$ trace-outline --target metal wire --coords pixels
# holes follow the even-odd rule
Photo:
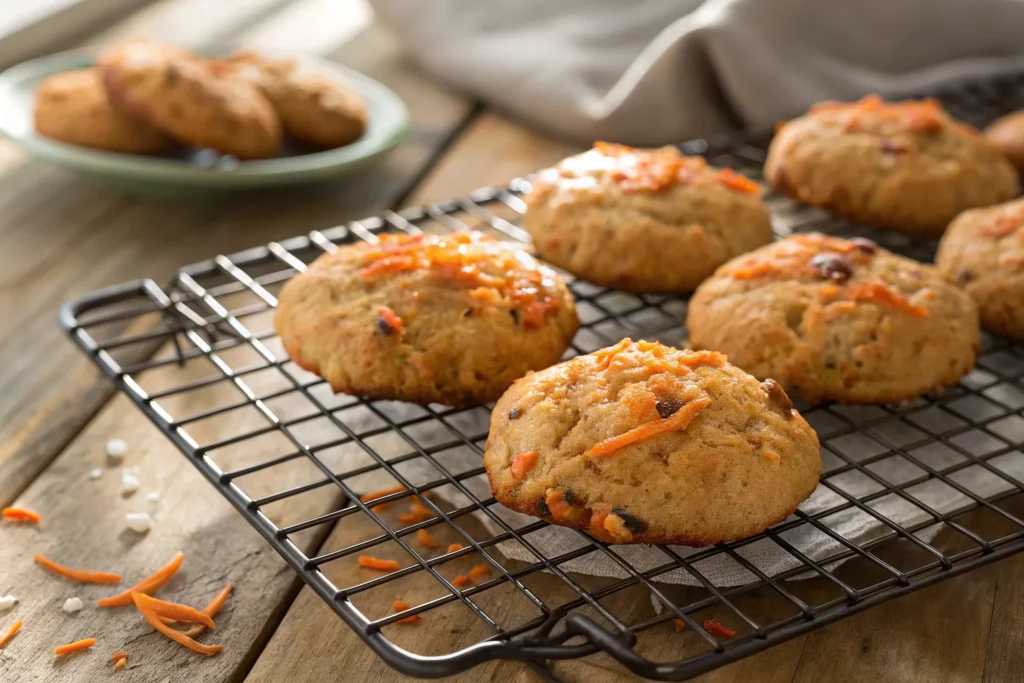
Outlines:
[[[481,455],[486,431],[478,408],[455,410],[433,405],[415,409],[367,399],[331,397],[324,381],[301,371],[279,350],[269,321],[280,285],[319,255],[358,240],[374,242],[380,233],[481,229],[515,241],[527,239],[518,222],[529,181],[522,178],[501,189],[485,188],[463,199],[396,212],[184,267],[166,290],[148,279],[102,290],[65,305],[60,320],[66,331],[338,614],[385,660],[407,674],[445,676],[493,658],[518,658],[554,681],[542,660],[575,658],[604,650],[636,673],[669,681],[688,678],[866,608],[1024,549],[1024,488],[1019,471],[1002,465],[1024,448],[1024,346],[986,335],[978,367],[953,390],[893,407],[801,406],[821,439],[826,465],[820,490],[832,494],[832,503],[821,509],[803,506],[793,517],[754,537],[685,555],[673,547],[660,547],[658,565],[641,567],[581,530],[573,547],[547,555],[530,538],[548,525],[535,519],[517,525],[498,512],[495,499],[479,487],[483,467],[453,468],[445,459],[451,451]],[[568,355],[590,352],[628,335],[677,343],[684,337],[685,298],[622,294],[577,281],[570,283],[584,324]],[[778,236],[809,230],[870,237],[889,249],[926,261],[936,243],[852,224],[777,196],[768,196]],[[482,624],[479,641],[427,659],[414,657],[396,645],[398,621],[418,615],[428,630],[434,613],[455,607]],[[1024,76],[1007,76],[938,93],[952,113],[978,126],[1024,104]],[[685,143],[684,151],[706,155],[711,163],[759,175],[766,139],[735,137]],[[683,621],[689,655],[669,663],[651,661],[640,648],[640,633],[668,629],[671,618]],[[408,579],[437,589],[408,609],[387,613],[356,604],[366,594],[394,593]],[[365,552],[385,551],[403,558],[399,571],[381,574],[336,570]],[[717,585],[700,567],[725,556],[751,578],[740,586]],[[880,531],[870,538],[848,538],[829,523],[841,513],[866,515]],[[786,570],[769,573],[746,553],[757,543],[770,544],[794,560]],[[836,547],[830,556],[813,558],[786,537],[792,532],[812,529]],[[582,557],[602,558],[620,577],[599,582],[565,568]],[[614,598],[639,589],[660,607],[639,618],[626,615]],[[360,478],[381,477],[406,489],[364,503]],[[919,495],[923,486],[940,482],[960,503],[944,512]],[[921,520],[902,525],[878,508],[893,497],[919,511]],[[428,549],[415,540],[424,529],[458,538],[459,549]],[[414,496],[427,516],[397,523],[381,507],[400,508]],[[486,577],[466,586],[449,575],[470,560],[486,567]],[[301,482],[274,476],[280,469],[309,464],[316,476]],[[327,547],[324,538],[360,526],[367,537]],[[701,626],[708,614],[739,632],[729,640]],[[980,492],[962,479],[969,467],[988,476],[989,493]],[[220,454],[236,449],[269,454],[254,462],[234,463]],[[283,503],[303,512],[302,518],[279,523],[271,510]],[[914,473],[895,481],[880,470],[883,463],[903,463]],[[162,341],[168,351],[141,361],[131,351]],[[156,314],[161,319],[145,332],[124,333],[133,321]],[[520,601],[518,611],[495,610],[491,592]],[[211,429],[244,414],[251,418],[240,433]],[[527,562],[506,559],[501,544],[514,544],[533,558]],[[768,615],[750,607],[774,598],[787,608]],[[318,423],[326,435],[310,444],[303,431]],[[846,479],[870,483],[870,492],[851,493]],[[684,589],[665,579],[685,575],[697,587]],[[184,372],[198,363],[210,370],[200,379]],[[327,492],[317,509],[297,501]],[[346,447],[353,453],[339,465],[330,454]],[[300,540],[311,531],[320,539],[312,548]],[[283,439],[285,450],[264,447],[272,439]],[[534,585],[541,574],[558,589]],[[254,477],[263,477],[262,488],[247,490]]]

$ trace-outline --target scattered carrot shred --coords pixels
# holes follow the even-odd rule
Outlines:
[[[684,430],[699,413],[712,402],[708,397],[701,397],[690,401],[684,405],[675,413],[667,418],[657,420],[643,424],[622,434],[606,439],[594,445],[586,454],[592,457],[604,457],[612,454],[630,444],[665,433]]]
[[[400,600],[393,601],[393,608],[395,612],[400,612],[411,608],[411,604]],[[420,615],[412,615],[399,620],[395,623],[407,624],[416,622],[420,620]]]
[[[122,651],[118,651],[113,654],[110,659],[111,662],[115,662],[120,659],[127,659],[130,653]]]
[[[724,168],[719,173],[719,179],[728,188],[751,194],[756,193],[760,191],[760,186],[755,182],[747,177],[736,172],[728,168]]]
[[[34,557],[36,562],[52,572],[78,582],[100,584],[116,584],[121,582],[121,576],[110,573],[69,568],[61,565],[37,553]]]
[[[439,544],[437,542],[426,529],[421,529],[417,531],[416,539],[417,537],[417,542],[427,548],[433,549],[437,548]]]
[[[725,627],[718,622],[710,619],[704,622],[704,629],[713,635],[730,638],[736,635],[735,631]]]
[[[485,563],[473,566],[468,573],[468,577],[472,582],[490,575],[490,568]]]
[[[58,656],[62,656],[89,649],[98,641],[94,638],[87,638],[75,642],[60,646],[55,649],[55,654]]]
[[[421,521],[425,521],[433,518],[433,514],[417,499],[410,504],[410,512],[399,515],[400,521],[409,523],[413,523]]]
[[[22,620],[17,620],[11,624],[4,632],[0,633],[0,648],[3,648],[18,632],[21,628],[23,624]]]
[[[453,543],[448,546],[446,553],[456,552],[464,548],[463,544]]]
[[[160,600],[155,598],[150,598],[149,605],[156,615],[172,621],[202,624],[210,629],[214,629],[214,622],[212,618],[201,611],[184,604]],[[165,619],[160,620],[166,623]]]
[[[2,516],[6,519],[20,523],[32,523],[37,524],[41,522],[41,516],[34,512],[21,508],[11,507],[7,507],[2,509]]]
[[[398,562],[394,560],[383,560],[369,556],[360,555],[358,558],[358,565],[363,568],[374,569],[384,571],[396,571],[400,568]]]
[[[127,663],[127,658],[121,657],[123,658],[118,659],[114,666],[115,670],[119,670],[124,669]]]
[[[203,608],[202,613],[206,615],[212,619],[219,613],[233,589],[233,584],[229,582],[221,592],[219,593]],[[193,625],[190,629],[183,632],[188,637],[195,638],[205,632],[206,626],[200,623]]]
[[[530,468],[535,465],[539,457],[538,451],[533,450],[520,453],[514,456],[512,462],[510,470],[512,475],[517,479],[522,479]]]
[[[461,588],[472,583],[468,576],[464,575],[457,575],[452,581],[453,586]]]
[[[685,623],[682,619],[676,618],[672,620],[672,621],[675,632],[679,632],[683,631],[686,627]]]
[[[368,503],[376,499],[407,490],[405,486],[399,484],[395,486],[379,490],[366,493],[360,497],[360,501],[364,503]],[[386,508],[389,504],[389,501],[375,506],[372,508],[375,513]]]
[[[925,308],[913,304],[905,297],[884,284],[877,282],[864,282],[849,286],[849,292],[852,298],[857,301],[874,302],[881,302],[897,310],[908,314],[913,317],[926,317],[928,312]]]
[[[188,636],[171,628],[160,620],[158,614],[153,610],[152,603],[155,599],[143,593],[132,593],[131,596],[135,605],[144,618],[154,629],[183,646],[195,652],[209,656],[215,655],[223,649],[223,645],[216,645],[212,646],[200,644]]]
[[[179,551],[169,562],[157,570],[154,574],[122,592],[118,594],[98,601],[98,605],[102,607],[121,607],[133,604],[132,593],[139,593],[149,594],[156,591],[170,581],[182,564],[184,557],[183,552]]]
[[[379,311],[380,319],[384,326],[394,333],[400,335],[404,332],[404,324],[402,318],[396,314],[394,310],[387,306],[382,306]]]

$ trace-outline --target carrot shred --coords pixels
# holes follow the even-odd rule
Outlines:
[[[52,561],[37,553],[34,557],[36,562],[52,572],[70,579],[84,583],[107,584],[119,584],[123,577],[110,573],[69,568]]]
[[[418,542],[426,548],[434,549],[438,547],[439,545],[426,529],[419,529],[416,536]]]
[[[719,180],[728,188],[751,194],[759,191],[760,187],[757,183],[745,176],[737,173],[730,168],[724,168],[719,173]]]
[[[472,583],[468,576],[464,575],[457,575],[452,581],[453,586],[461,588]]]
[[[172,621],[201,624],[210,629],[214,629],[214,622],[212,618],[201,611],[184,604],[160,600],[152,597],[149,604],[156,615]],[[160,619],[165,623],[164,619]]]
[[[127,663],[127,658],[121,657],[123,658],[118,659],[114,666],[115,670],[119,670],[124,669]]]
[[[360,497],[360,501],[364,503],[368,503],[376,499],[407,490],[405,486],[399,484],[395,486],[379,490],[366,493]],[[391,502],[384,502],[373,507],[372,510],[375,512],[385,509]]]
[[[464,548],[463,544],[453,543],[448,546],[446,553],[456,552]]]
[[[643,424],[622,434],[604,440],[594,445],[586,454],[592,457],[602,457],[610,455],[630,444],[665,433],[684,430],[700,412],[710,404],[711,400],[705,396],[690,401],[684,405],[674,414],[667,418],[657,420]]]
[[[166,585],[179,569],[184,559],[183,552],[179,551],[169,562],[157,570],[154,574],[122,592],[111,597],[100,599],[97,604],[102,607],[121,607],[133,604],[132,593],[139,593],[149,594]]]
[[[704,629],[710,634],[727,638],[730,638],[736,635],[735,631],[725,627],[718,622],[710,619],[704,622]]]
[[[672,620],[672,621],[675,632],[679,632],[683,631],[686,627],[685,623],[682,619],[676,618]]]
[[[535,465],[539,457],[538,451],[533,450],[520,453],[513,457],[510,470],[512,475],[517,479],[522,479],[530,468]]]
[[[190,637],[169,627],[160,620],[158,615],[153,609],[152,603],[155,599],[143,593],[131,593],[132,600],[143,617],[154,629],[183,646],[195,652],[209,656],[215,655],[223,649],[222,645],[209,646],[198,643]]]
[[[202,610],[202,613],[206,615],[212,619],[219,613],[233,589],[233,584],[229,582],[222,591],[215,596]],[[182,632],[187,636],[193,638],[197,637],[206,631],[206,626],[201,623],[197,623],[189,629]]]
[[[400,612],[411,608],[410,604],[403,601],[397,600],[393,602],[393,608],[395,612]],[[413,623],[420,620],[420,615],[416,614],[399,620],[395,623],[406,624]]]
[[[400,568],[398,562],[394,560],[383,560],[369,556],[361,556],[358,557],[358,565],[363,568],[374,569],[384,571],[396,571]]]
[[[120,659],[127,659],[130,653],[122,651],[114,652],[109,661],[114,662]]]
[[[421,521],[425,521],[433,518],[433,514],[417,499],[412,502],[410,506],[410,512],[399,515],[400,521],[409,523],[413,523]]]
[[[382,306],[379,311],[381,324],[389,330],[388,334],[394,333],[400,335],[404,332],[404,324],[402,318],[396,314],[394,310],[387,306]]]
[[[475,581],[487,576],[490,574],[490,568],[485,564],[480,564],[471,568],[468,574],[468,578],[473,581]]]
[[[71,654],[77,652],[86,650],[92,647],[97,641],[95,638],[87,638],[75,642],[60,646],[55,649],[55,655],[60,656]]]
[[[927,309],[914,305],[904,296],[881,283],[875,282],[866,282],[850,286],[849,290],[853,300],[868,302],[881,302],[897,310],[908,314],[913,317],[927,317]]]
[[[632,533],[626,525],[624,520],[618,514],[612,513],[606,516],[602,525],[604,529],[610,536],[612,540],[618,543],[627,543],[632,541],[633,537]]]
[[[4,632],[0,633],[0,648],[3,648],[18,632],[21,628],[23,624],[22,620],[17,620],[11,624]]]
[[[2,509],[2,516],[6,519],[20,523],[32,523],[37,524],[41,522],[41,516],[34,512],[21,508],[11,507],[7,507]]]

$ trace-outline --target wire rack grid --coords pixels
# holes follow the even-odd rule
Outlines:
[[[409,675],[442,677],[499,657],[523,660],[545,679],[558,679],[548,663],[606,652],[639,676],[681,681],[848,615],[1024,549],[1024,347],[986,334],[977,366],[955,389],[895,406],[799,406],[821,439],[824,469],[818,492],[791,517],[754,538],[693,551],[672,547],[652,547],[642,563],[578,530],[557,550],[540,542],[547,523],[505,511],[491,496],[480,461],[490,414],[486,406],[459,410],[333,395],[324,381],[294,366],[280,346],[271,325],[278,287],[319,255],[356,240],[375,242],[380,233],[479,229],[513,240],[528,241],[518,224],[529,180],[516,180],[507,188],[481,190],[466,198],[383,215],[188,266],[165,288],[145,279],[83,296],[62,308],[61,323],[72,338],[346,623],[389,664]],[[566,357],[610,345],[627,335],[677,344],[684,339],[685,298],[623,294],[567,277],[584,323]],[[893,251],[929,261],[936,243],[841,221],[826,213],[768,195],[778,236],[809,230],[870,237]],[[1007,76],[938,93],[953,114],[978,126],[1023,103],[1024,78]],[[737,137],[684,143],[684,151],[759,177],[767,140]],[[358,555],[396,560],[399,568],[386,574],[358,566]],[[725,562],[744,579],[725,582],[706,567]],[[364,502],[369,490],[404,488]],[[765,565],[763,547],[786,560]],[[602,572],[580,571],[581,562],[605,566]],[[841,520],[861,519],[856,535]],[[809,545],[794,541],[811,533],[818,541]]]

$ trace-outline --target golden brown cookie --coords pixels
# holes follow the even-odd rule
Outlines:
[[[60,141],[93,148],[126,153],[145,154],[158,152],[166,148],[170,142],[162,133],[144,121],[133,117],[113,106],[106,94],[98,71],[92,67],[55,74],[44,79],[37,88],[34,112],[34,127],[38,134]]]
[[[271,105],[259,90],[241,79],[216,73],[207,62],[180,49],[141,40],[114,48],[101,55],[99,65],[108,94],[114,102],[127,111],[151,123],[184,144],[199,148],[209,148],[244,159],[268,158],[277,155],[281,137],[280,123]]]
[[[772,378],[813,404],[826,399],[848,403],[896,403],[954,385],[974,364],[980,340],[977,306],[963,291],[947,283],[934,268],[891,253],[864,239],[845,240],[817,234],[795,235],[725,264],[697,290],[689,305],[687,323],[693,347],[725,352],[732,363],[762,379]]]
[[[617,345],[575,358],[518,380],[497,403],[493,412],[484,460],[493,494],[506,507],[562,525],[587,529],[598,538],[615,543],[650,543],[700,546],[749,537],[786,518],[816,488],[821,466],[817,437],[778,384],[770,380],[763,383],[728,363],[721,353],[678,350],[655,343],[625,339]]]
[[[282,288],[274,324],[289,356],[300,366],[325,378],[335,391],[384,399],[463,406],[495,401],[512,382],[526,373],[558,362],[579,326],[571,293],[553,270],[541,265],[520,247],[473,232],[448,235],[382,236],[379,244],[362,243],[340,247],[336,252],[322,256]]]
[[[782,125],[771,144],[765,166],[765,177],[774,189],[804,203],[824,207],[846,217],[914,234],[938,236],[955,216],[966,209],[994,204],[1010,199],[1018,193],[1017,173],[1004,155],[974,129],[949,117],[936,101],[886,103],[873,95],[854,103],[826,102],[813,106],[808,114]]]
[[[995,333],[1024,341],[1024,198],[996,206],[966,211],[951,223],[940,243],[936,261],[937,270],[949,281],[964,288],[978,304],[982,325]]]
[[[712,168],[701,157],[686,157],[673,147],[642,151],[610,143],[597,143],[593,149],[540,172],[532,182],[523,224],[542,258],[584,279],[603,286],[635,292],[678,292],[692,290],[726,260],[771,241],[771,219],[761,200],[761,187],[733,171]]]
[[[311,70],[292,60],[272,59],[250,52],[243,52],[221,63],[227,70],[255,85],[265,94],[280,117],[285,132],[292,137],[316,145],[330,148],[343,146],[357,140],[365,132],[367,115],[366,107],[360,96],[342,84],[325,75]]]
[[[1024,170],[1024,111],[1018,111],[1006,115],[993,122],[985,131],[985,137],[993,144],[1004,152],[1014,166],[1019,170]]]

